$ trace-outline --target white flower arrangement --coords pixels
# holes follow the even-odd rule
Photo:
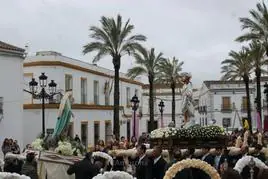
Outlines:
[[[73,151],[71,143],[70,143],[66,141],[59,141],[58,144],[58,146],[55,150],[56,153],[59,153],[63,155],[68,155],[66,156],[70,155],[73,155]]]
[[[43,151],[44,150],[42,146],[43,144],[43,139],[39,138],[38,138],[34,140],[31,145],[34,150]]]
[[[173,128],[172,127],[162,128],[157,129],[151,132],[151,138],[154,139],[159,138],[157,139],[164,138],[168,138],[172,137],[181,138],[203,138],[205,139],[214,138],[221,135],[224,135],[224,130],[222,127],[216,126],[211,126],[201,127],[197,125],[193,126],[192,126],[186,129],[185,128],[181,129]]]
[[[219,174],[214,167],[213,167],[209,164],[203,161],[196,159],[185,159],[187,160],[183,160],[174,164],[169,168],[165,174],[164,179],[173,179],[176,175],[179,172],[186,168],[195,168],[199,169],[203,171],[212,179],[220,179],[220,175]]]
[[[0,173],[0,179],[32,179],[29,177],[24,175],[20,175],[16,173],[1,172]]]
[[[93,159],[95,157],[100,157],[106,159],[109,164],[113,166],[113,158],[109,155],[107,153],[101,152],[93,152],[92,155]]]
[[[94,179],[134,179],[133,176],[132,176],[129,174],[125,172],[119,171],[111,171],[109,172],[104,172],[104,174],[99,174],[96,176],[92,178]]]
[[[268,166],[264,165],[266,164],[262,162],[262,161],[257,158],[250,156],[244,156],[244,157],[237,161],[236,166],[235,164],[234,170],[238,171],[240,173],[243,171],[244,167],[248,165],[250,162],[252,158],[255,163],[255,166],[260,169],[268,169]]]
[[[72,151],[72,153],[77,152],[77,156],[82,157],[82,156],[81,152],[79,148],[73,148]]]
[[[169,137],[170,133],[169,135],[170,131],[173,131],[174,135],[176,130],[177,132],[177,129],[175,128],[165,127],[167,128],[159,128],[151,132],[151,138],[158,138]]]

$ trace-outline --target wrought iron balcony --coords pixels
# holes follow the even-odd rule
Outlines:
[[[221,108],[221,112],[226,113],[231,113],[232,111],[232,105],[231,104],[227,105],[223,105],[222,103]]]

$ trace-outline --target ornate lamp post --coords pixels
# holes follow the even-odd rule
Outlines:
[[[133,133],[134,135],[132,136],[136,137],[136,112],[139,106],[139,102],[140,102],[137,96],[136,97],[136,93],[132,98],[131,101],[132,107],[133,113],[134,111],[133,124]]]
[[[52,79],[51,81],[48,85],[48,90],[49,90],[48,94],[46,91],[47,83],[47,79],[48,77],[44,74],[46,73],[41,73],[41,75],[39,77],[39,84],[41,88],[41,90],[42,91],[38,92],[38,82],[35,81],[35,78],[31,78],[33,79],[29,82],[29,87],[30,91],[24,90],[32,95],[34,99],[41,99],[42,101],[42,136],[45,137],[45,99],[52,100],[54,95],[58,94],[56,91],[57,84]]]
[[[159,106],[159,110],[161,115],[161,127],[163,127],[163,113],[165,105],[164,104],[163,100],[161,100],[158,105]]]

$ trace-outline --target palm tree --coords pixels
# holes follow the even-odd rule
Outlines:
[[[262,3],[257,3],[256,8],[257,6],[257,10],[253,9],[249,11],[250,15],[250,18],[246,17],[240,18],[240,22],[242,23],[242,30],[249,30],[235,40],[241,42],[248,41],[257,40],[261,42],[261,43],[266,49],[266,53],[268,56],[268,13],[266,5],[263,1]]]
[[[254,40],[249,44],[249,46],[247,49],[247,50],[250,55],[251,62],[253,67],[255,71],[256,80],[257,92],[256,98],[257,108],[257,112],[258,112],[260,116],[260,120],[262,118],[262,114],[261,97],[261,86],[260,82],[261,74],[266,73],[268,71],[262,68],[263,66],[268,64],[268,61],[266,57],[265,59],[265,49],[258,41]]]
[[[141,75],[146,75],[148,76],[149,86],[149,99],[150,117],[150,121],[149,132],[151,132],[154,128],[154,84],[158,70],[159,62],[164,59],[162,58],[163,54],[161,53],[155,54],[155,50],[156,49],[152,48],[148,51],[145,49],[140,49],[138,54],[136,52],[134,56],[137,66],[134,67],[128,70],[127,75],[132,78],[134,78]]]
[[[180,79],[181,76],[180,73],[182,69],[182,64],[183,66],[184,62],[179,62],[179,60],[174,57],[173,56],[172,60],[169,59],[165,59],[159,63],[159,76],[158,81],[165,84],[169,85],[172,91],[172,120],[174,123],[175,125],[175,90],[178,85],[182,85],[179,79]]]
[[[102,16],[100,22],[102,27],[91,26],[89,30],[90,30],[90,37],[94,39],[94,42],[89,43],[83,47],[83,53],[86,54],[91,52],[96,51],[97,53],[93,60],[93,63],[97,62],[103,57],[107,55],[111,55],[114,68],[114,118],[113,131],[116,137],[120,137],[119,114],[119,73],[121,62],[121,57],[127,54],[132,56],[136,50],[142,48],[141,44],[139,42],[147,40],[144,35],[131,35],[134,29],[134,25],[129,24],[130,20],[129,18],[123,25],[122,18],[119,14],[116,19]]]
[[[229,58],[222,61],[222,69],[221,73],[223,73],[222,80],[234,80],[241,79],[244,81],[245,85],[247,101],[247,113],[250,131],[252,131],[252,127],[250,99],[249,84],[250,80],[250,76],[252,72],[252,65],[250,56],[247,49],[243,47],[243,49],[242,50],[238,52],[232,51],[229,52]]]

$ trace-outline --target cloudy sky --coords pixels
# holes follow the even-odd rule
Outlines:
[[[241,34],[240,25],[238,18],[242,16],[248,16],[248,11],[255,7],[257,0],[147,0],[6,0],[2,0],[0,8],[0,40],[23,47],[28,44],[31,53],[41,50],[51,50],[60,52],[64,55],[85,61],[91,62],[91,55],[83,56],[81,52],[83,45],[90,41],[88,37],[88,28],[92,25],[98,25],[100,16],[116,16],[119,12],[124,19],[131,18],[131,23],[135,25],[135,32],[144,34],[149,38],[145,45],[148,47],[154,47],[157,51],[162,52],[168,57],[175,56],[185,62],[184,67],[184,71],[188,71],[192,73],[193,77],[193,82],[197,87],[201,84],[203,80],[217,80],[220,76],[220,62],[227,57],[228,51],[232,49],[239,49],[241,45],[233,41],[237,36]],[[124,57],[121,71],[124,72],[134,64],[134,60],[128,57]],[[111,58],[105,58],[97,64],[111,69]]]

